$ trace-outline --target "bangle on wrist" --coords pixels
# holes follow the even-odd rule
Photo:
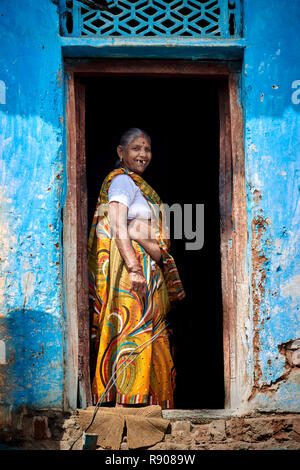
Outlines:
[[[135,266],[137,267],[129,267],[127,268],[129,273],[135,273],[142,272],[142,268],[139,266]]]

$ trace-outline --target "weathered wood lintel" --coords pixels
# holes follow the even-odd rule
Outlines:
[[[238,61],[242,58],[245,45],[245,41],[243,38],[235,39],[205,38],[179,37],[165,38],[153,37],[149,38],[135,37],[136,38],[128,37],[98,37],[94,38],[88,37],[61,37],[62,53],[65,58],[98,58],[111,57],[128,59],[130,58],[141,59],[145,58],[158,59],[169,59],[204,60],[215,60]]]
[[[66,71],[75,72],[77,76],[81,77],[96,76],[149,76],[170,77],[174,76],[179,77],[203,77],[226,78],[237,67],[232,67],[225,63],[213,63],[209,62],[201,63],[189,61],[175,60],[150,60],[144,59],[139,60],[101,59],[103,60],[84,62],[85,61],[66,63]]]

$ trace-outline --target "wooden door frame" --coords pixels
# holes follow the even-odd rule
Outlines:
[[[248,389],[246,362],[247,357],[245,323],[248,317],[249,301],[246,261],[247,225],[246,199],[243,144],[243,123],[242,106],[240,100],[240,68],[234,63],[197,62],[180,60],[128,59],[108,59],[88,62],[69,62],[65,64],[67,92],[66,109],[67,153],[67,192],[64,216],[64,229],[65,306],[68,324],[66,355],[65,409],[74,409],[78,406],[77,395],[79,391],[79,406],[84,408],[92,403],[89,370],[89,327],[87,261],[87,206],[85,144],[85,85],[80,81],[81,77],[102,76],[142,76],[218,78],[223,79],[219,88],[220,132],[220,158],[219,179],[220,195],[221,275],[223,314],[223,342],[224,356],[225,408],[241,408]]]

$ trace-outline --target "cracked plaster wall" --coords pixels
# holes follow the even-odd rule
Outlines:
[[[262,0],[245,1],[245,30],[246,46],[243,68],[243,94],[245,145],[245,159],[249,242],[247,260],[251,283],[251,305],[249,322],[246,326],[248,338],[248,372],[253,381],[249,403],[251,407],[286,409],[300,409],[299,370],[295,366],[286,374],[289,365],[284,354],[280,353],[280,345],[300,337],[299,308],[300,285],[299,266],[299,199],[300,179],[299,156],[300,94],[299,46],[294,39],[300,19],[300,3],[275,0],[266,5]]]
[[[0,373],[0,403],[8,403],[16,407],[22,404],[38,408],[46,406],[61,407],[63,390],[63,341],[65,328],[63,306],[61,231],[61,213],[65,195],[65,167],[62,135],[63,95],[61,72],[61,52],[58,30],[57,6],[47,0],[31,1],[27,0],[14,2],[1,1],[0,12],[1,42],[0,47],[0,77],[3,89],[0,107],[0,252],[0,338],[5,347],[5,357],[1,356]]]

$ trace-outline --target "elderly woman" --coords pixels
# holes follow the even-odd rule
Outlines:
[[[169,252],[169,241],[164,232],[164,209],[160,198],[141,176],[152,159],[150,137],[140,129],[133,128],[124,133],[117,148],[121,167],[109,173],[102,185],[89,238],[89,274],[92,323],[92,347],[96,354],[96,360],[92,390],[94,401],[116,402],[116,406],[125,406],[158,404],[163,408],[174,408],[173,395],[175,380],[175,369],[170,350],[168,334],[166,327],[166,315],[174,301],[186,296],[174,261]]]

